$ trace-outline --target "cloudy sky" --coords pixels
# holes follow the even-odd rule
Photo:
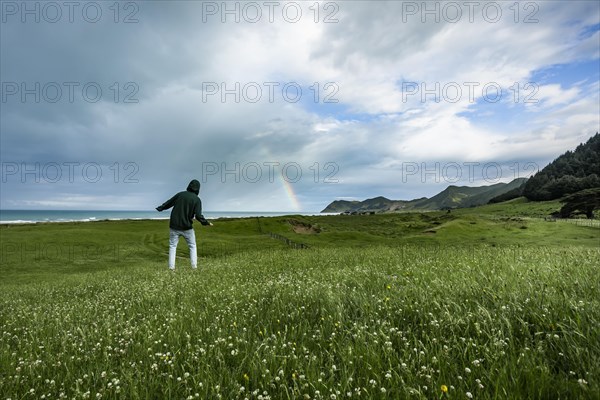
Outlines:
[[[0,121],[2,174],[0,209],[152,209],[195,178],[200,180],[205,211],[319,211],[334,199],[362,199],[382,195],[394,200],[434,195],[450,184],[476,186],[509,181],[519,176],[527,176],[599,131],[600,7],[596,1],[466,2],[335,1],[329,2],[210,2],[190,1],[72,2],[1,1],[0,73],[2,84]]]

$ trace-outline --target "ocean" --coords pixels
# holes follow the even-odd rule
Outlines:
[[[107,220],[129,220],[154,219],[159,220],[161,219],[168,220],[170,215],[170,210],[163,211],[162,213],[155,211],[118,211],[96,210],[0,210],[0,224],[24,224],[42,222],[83,222]],[[302,215],[317,215],[320,213],[314,212],[254,212],[232,211],[206,211],[202,214],[208,219],[251,217],[267,217],[299,214]]]

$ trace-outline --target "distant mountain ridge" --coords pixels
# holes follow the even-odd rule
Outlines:
[[[492,199],[505,193],[520,187],[527,181],[527,178],[518,178],[508,183],[502,183],[486,186],[475,187],[450,185],[441,192],[430,198],[425,197],[412,200],[391,200],[381,196],[361,201],[335,200],[320,212],[327,213],[341,213],[348,212],[352,213],[375,212],[386,212],[406,210],[434,210],[469,207],[486,204]]]

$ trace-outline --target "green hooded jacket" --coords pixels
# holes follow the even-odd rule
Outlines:
[[[199,221],[202,225],[208,225],[211,223],[206,220],[202,214],[202,203],[198,196],[200,188],[200,182],[194,179],[189,184],[186,191],[180,192],[155,209],[159,212],[173,207],[170,217],[170,228],[177,230],[188,230],[192,228],[194,218]]]

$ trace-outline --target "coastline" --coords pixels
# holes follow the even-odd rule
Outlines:
[[[106,222],[133,221],[152,221],[167,220],[170,218],[166,217],[167,218],[113,218],[97,219],[93,218],[87,219],[57,220],[32,221],[28,220],[12,220],[0,221],[0,225],[14,225],[18,226],[31,225],[59,224],[83,223]]]
[[[0,225],[28,225],[49,224],[72,223],[131,221],[155,221],[168,220],[170,215],[169,211],[163,215],[154,217],[151,211],[95,211],[91,210],[57,211],[54,210],[49,213],[58,214],[54,216],[42,215],[35,218],[24,218],[4,219],[6,212],[10,212],[26,214],[29,211],[17,210],[0,210]],[[259,218],[276,217],[298,215],[310,216],[325,215],[331,215],[331,213],[307,212],[297,212],[293,211],[285,212],[250,212],[230,211],[228,212],[208,212],[204,213],[205,218],[211,220],[216,220],[246,218]],[[83,215],[70,218],[59,213],[78,213]],[[35,213],[43,213],[48,211],[40,210],[31,210]],[[110,214],[106,216],[93,216],[93,214],[103,214],[101,213]],[[136,213],[143,213],[149,215],[137,216],[132,216]],[[113,216],[120,213],[124,216]]]

